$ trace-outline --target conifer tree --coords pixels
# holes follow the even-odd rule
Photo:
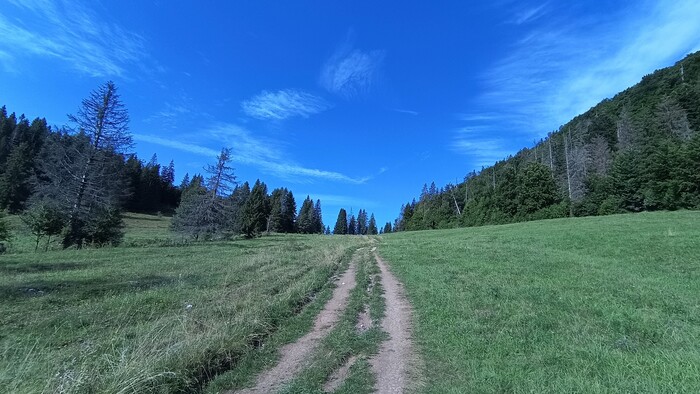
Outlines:
[[[368,232],[368,222],[367,213],[364,209],[360,209],[358,213],[357,220],[356,228],[357,228],[355,233],[359,235],[366,235]]]
[[[308,195],[303,203],[298,215],[297,220],[297,224],[298,232],[304,234],[311,234],[316,232],[315,224],[314,222],[315,210],[314,203]]]
[[[322,217],[321,204],[319,199],[317,199],[313,209],[312,224],[313,233],[322,234],[324,230],[324,227]]]
[[[370,217],[368,226],[367,231],[368,234],[373,235],[377,235],[378,231],[375,217],[373,213],[372,213]]]
[[[267,221],[270,211],[267,192],[267,186],[259,180],[256,180],[249,197],[243,207],[243,226],[242,230],[244,235],[249,238],[258,235],[267,230]]]
[[[347,213],[345,209],[341,208],[339,212],[333,232],[333,234],[337,234],[341,235],[348,234],[348,226]]]
[[[348,222],[348,229],[347,234],[352,235],[358,234],[357,233],[357,222],[355,217],[352,213]]]
[[[392,226],[390,222],[386,222],[386,224],[384,225],[382,233],[387,234],[392,232]]]

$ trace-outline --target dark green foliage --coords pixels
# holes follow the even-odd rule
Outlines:
[[[578,116],[529,148],[522,149],[515,155],[466,176],[462,183],[437,189],[434,184],[423,186],[419,201],[403,205],[394,226],[395,231],[414,230],[507,223],[518,221],[559,217],[567,215],[595,215],[652,210],[700,209],[700,80],[700,51],[687,57],[673,66],[645,76],[639,84],[603,101],[585,113]]]
[[[110,245],[111,246],[117,246],[121,244],[124,235],[123,226],[124,228],[121,212],[117,207],[99,210],[92,215],[84,230],[87,243],[98,247]]]
[[[270,214],[270,208],[267,193],[267,186],[259,180],[256,180],[249,197],[245,203],[243,209],[243,224],[242,231],[245,236],[250,238],[268,230],[268,218]]]
[[[37,157],[43,146],[44,142],[50,131],[44,119],[37,118],[30,124],[23,114],[17,119],[14,113],[8,116],[4,105],[0,110],[0,209],[6,209],[14,213],[21,211],[24,207],[32,192],[31,183],[38,169]]]
[[[554,179],[549,169],[543,165],[538,163],[530,163],[518,176],[516,191],[518,205],[516,210],[518,214],[527,216],[557,203],[561,201],[561,197]]]
[[[0,254],[2,254],[6,251],[6,247],[4,243],[11,239],[11,233],[8,225],[5,219],[4,213],[0,210]]]
[[[299,233],[310,234],[322,234],[325,228],[323,224],[320,200],[316,200],[315,205],[311,198],[308,195],[303,203],[297,218],[297,229]]]
[[[348,227],[347,234],[352,235],[358,234],[357,233],[357,222],[355,217],[352,213],[348,222]]]
[[[348,226],[347,213],[345,209],[341,208],[339,212],[333,232],[333,234],[337,234],[341,235],[348,234]]]
[[[244,218],[243,214],[245,205],[251,193],[249,184],[247,181],[242,184],[237,186],[230,197],[231,212],[228,219],[228,227],[232,233],[239,234],[243,232],[243,222]],[[192,179],[194,183],[196,177]]]
[[[360,209],[357,216],[356,232],[355,233],[359,235],[367,235],[368,231],[368,219],[366,210]]]
[[[181,203],[176,210],[172,220],[172,227],[175,231],[197,239],[201,236],[206,236],[214,231],[213,226],[205,222],[205,214],[204,210],[206,205],[207,191],[203,185],[204,181],[202,175],[195,175],[187,188],[182,191]]]
[[[60,235],[64,228],[68,218],[62,213],[60,209],[45,202],[37,202],[31,206],[22,214],[21,219],[35,237],[35,251],[37,250],[41,239],[45,236],[48,238],[45,244],[45,250],[47,249],[52,237]]]
[[[312,213],[312,227],[313,233],[322,234],[324,230],[324,226],[322,218],[322,213],[320,200],[317,199]]]
[[[172,225],[174,230],[197,239],[201,237],[208,238],[222,235],[230,230],[232,226],[232,219],[234,208],[234,202],[228,194],[232,189],[235,179],[232,168],[230,167],[231,155],[230,149],[224,148],[217,157],[216,165],[209,165],[205,168],[209,176],[206,180],[201,176],[195,176],[182,193],[182,200],[173,217]]]
[[[390,222],[387,222],[384,226],[382,230],[381,229],[381,233],[386,234],[391,233],[392,231],[392,226]]]
[[[367,229],[367,233],[371,235],[376,235],[378,234],[378,230],[376,222],[376,220],[373,213],[372,213],[370,217],[369,222]]]
[[[278,188],[273,191],[269,199],[270,203],[269,225],[268,230],[272,232],[285,233],[293,233],[295,230],[296,204],[292,192],[285,188]]]

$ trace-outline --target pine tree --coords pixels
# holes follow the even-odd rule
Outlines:
[[[387,234],[392,232],[392,226],[390,222],[386,222],[386,223],[383,228],[382,233]]]
[[[247,201],[250,196],[251,190],[248,182],[246,181],[241,185],[237,186],[230,197],[231,212],[228,218],[227,225],[228,230],[235,234],[243,234],[244,214],[244,208]]]
[[[296,202],[293,195],[292,191],[287,191],[287,195],[283,197],[282,204],[281,220],[282,232],[288,233],[292,233],[296,232],[296,219],[297,209]]]
[[[348,222],[348,229],[347,234],[352,235],[358,234],[357,233],[357,222],[355,217],[352,213]]]
[[[339,212],[333,232],[333,234],[343,235],[348,233],[348,226],[347,213],[345,209],[341,208]]]
[[[206,237],[220,235],[229,229],[232,210],[232,202],[228,195],[235,182],[234,170],[230,166],[231,157],[230,149],[224,148],[217,157],[216,165],[209,165],[205,168],[209,174],[206,182],[200,177],[195,176],[187,189],[183,190],[182,200],[173,218],[173,228],[177,231],[192,236],[197,240],[202,235]]]
[[[75,244],[79,249],[90,235],[85,231],[94,217],[95,212],[109,212],[118,208],[123,188],[115,181],[120,177],[115,172],[116,159],[123,160],[117,155],[132,147],[132,138],[128,131],[129,115],[118,94],[117,89],[113,82],[109,81],[96,89],[85,99],[75,115],[69,115],[69,120],[76,126],[78,133],[74,150],[64,146],[56,147],[61,150],[52,153],[57,159],[47,163],[44,169],[49,177],[54,190],[54,195],[63,195],[55,201],[69,201],[69,206],[64,207],[68,212],[68,230],[65,234],[63,241],[64,248]]]
[[[7,159],[4,172],[0,177],[0,209],[7,209],[11,212],[17,212],[21,210],[25,202],[31,194],[30,184],[29,182],[32,174],[33,162],[33,158],[28,143],[23,143],[12,150]]]
[[[369,220],[369,224],[367,229],[367,233],[371,235],[377,235],[378,231],[375,217],[373,213],[372,213]]]
[[[317,199],[313,209],[312,220],[312,225],[313,233],[322,234],[324,230],[324,227],[322,217],[321,204],[319,199]]]
[[[368,222],[367,213],[364,209],[360,209],[358,213],[357,219],[356,230],[356,234],[361,235],[366,235],[368,232]]]
[[[242,230],[244,235],[249,238],[258,235],[267,230],[268,219],[270,212],[267,191],[267,185],[257,179],[246,202],[243,209],[243,226]]]
[[[314,203],[308,195],[303,203],[298,215],[297,220],[297,224],[298,232],[304,234],[310,234],[315,233],[317,229],[314,222],[315,210]]]

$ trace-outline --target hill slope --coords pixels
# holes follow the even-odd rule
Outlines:
[[[522,149],[517,154],[480,171],[468,174],[462,183],[441,188],[424,186],[420,199],[404,205],[396,224],[397,230],[414,230],[503,223],[542,218],[551,218],[573,215],[579,216],[682,208],[693,209],[700,207],[700,52],[690,55],[673,66],[646,76],[636,85],[597,105],[559,128],[531,148]]]
[[[483,392],[700,392],[700,320],[698,312],[698,295],[700,291],[700,272],[697,265],[700,212],[670,212],[540,221],[500,226],[383,235],[379,251],[405,286],[416,315],[416,340],[425,364],[426,392],[442,393]]]

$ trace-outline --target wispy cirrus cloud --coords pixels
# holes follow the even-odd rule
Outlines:
[[[351,37],[349,37],[324,64],[321,71],[319,82],[324,88],[330,92],[349,98],[356,96],[365,94],[371,90],[372,86],[376,83],[385,55],[385,51],[381,50],[364,51],[353,48]]]
[[[512,152],[511,147],[507,146],[506,141],[502,138],[495,136],[490,127],[481,125],[468,127],[457,130],[449,148],[454,152],[468,157],[472,166],[485,166],[490,165],[497,161],[502,159]]]
[[[550,2],[547,2],[542,4],[534,6],[526,7],[517,12],[512,22],[519,25],[535,21],[546,14],[546,8]]]
[[[113,76],[125,77],[127,67],[135,65],[141,67],[150,59],[145,48],[145,38],[128,31],[116,24],[109,22],[109,18],[98,14],[90,7],[92,3],[82,3],[60,0],[5,0],[14,6],[13,12],[4,12],[0,15],[0,50],[6,55],[0,56],[0,60],[5,68],[16,69],[19,58],[33,56],[61,59],[67,66],[87,75],[98,77]],[[23,18],[9,17],[20,13]],[[5,6],[5,11],[9,11],[9,7]]]
[[[249,165],[259,168],[262,172],[273,175],[285,180],[300,183],[308,183],[318,180],[332,181],[353,184],[363,184],[370,180],[371,176],[357,178],[338,172],[306,167],[299,164],[288,158],[280,141],[255,136],[248,130],[235,124],[227,123],[217,123],[198,131],[197,136],[206,140],[197,142],[184,142],[180,140],[168,139],[152,135],[137,134],[133,136],[135,140],[163,146],[203,156],[215,157],[220,151],[206,147],[214,143],[232,148],[234,163]]]
[[[573,3],[555,13],[548,13],[546,18],[541,17],[553,4],[519,9],[514,20],[521,23],[522,37],[513,44],[511,52],[482,76],[485,92],[475,99],[471,111],[462,115],[467,126],[483,126],[483,118],[492,117],[492,130],[507,130],[515,136],[519,135],[525,140],[542,136],[599,102],[636,83],[645,75],[656,69],[671,65],[685,55],[700,48],[700,2],[689,0],[671,2],[643,1],[593,11]]]
[[[324,206],[343,207],[347,209],[349,216],[351,208],[355,213],[360,209],[374,208],[378,206],[377,202],[375,201],[359,197],[344,195],[310,193],[301,193],[300,196],[304,196],[308,195],[315,199],[320,199]]]
[[[259,94],[241,103],[241,107],[246,114],[252,117],[260,119],[281,120],[297,116],[306,118],[312,115],[323,111],[331,107],[324,99],[303,91],[292,89],[286,89],[275,92],[263,91]]]

